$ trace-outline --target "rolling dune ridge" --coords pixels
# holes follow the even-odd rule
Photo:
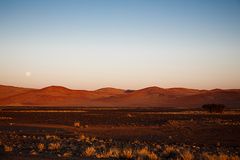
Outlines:
[[[81,90],[74,90],[59,86],[51,86],[41,89],[30,89],[7,86],[0,85],[0,105],[3,106],[83,106],[96,107],[100,106],[113,107],[187,107],[185,108],[199,107],[203,104],[208,103],[222,103],[230,107],[235,107],[235,108],[240,106],[240,89],[234,89],[224,90],[220,89],[208,90],[203,90],[180,88],[170,88],[166,89],[157,87],[150,87],[138,90],[126,90],[111,88],[104,88],[93,91]]]

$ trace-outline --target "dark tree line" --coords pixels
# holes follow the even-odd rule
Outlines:
[[[203,109],[211,113],[221,113],[225,110],[224,109],[226,106],[222,104],[204,104],[202,107]]]

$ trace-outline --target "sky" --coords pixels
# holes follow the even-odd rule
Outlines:
[[[138,89],[151,86],[157,86],[165,88],[179,87],[205,89],[224,88],[240,88],[240,0],[234,0],[117,0],[35,0],[0,0],[0,84],[36,88],[41,88],[52,85],[60,85],[75,89],[87,89],[92,90],[104,87],[111,87],[127,89]]]

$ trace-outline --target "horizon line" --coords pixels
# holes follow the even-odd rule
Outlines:
[[[102,87],[95,89],[81,89],[77,88],[67,87],[63,85],[48,85],[44,87],[38,88],[39,87],[35,87],[37,88],[33,87],[20,86],[4,84],[0,84],[0,86],[11,87],[21,88],[30,89],[34,89],[38,90],[47,88],[52,87],[60,87],[65,88],[71,90],[78,90],[93,91],[97,91],[97,90],[110,88],[115,89],[126,90],[124,91],[129,90],[130,90],[134,91],[139,90],[150,88],[154,88],[155,87],[161,89],[183,89],[200,90],[204,90],[208,91],[215,90],[236,90],[240,89],[240,88],[219,88],[203,89],[196,88],[182,87],[178,87],[180,86],[174,87],[162,87],[155,85],[144,87],[136,89],[129,89],[131,88],[126,89],[110,86]]]

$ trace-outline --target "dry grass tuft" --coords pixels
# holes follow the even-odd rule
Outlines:
[[[87,157],[91,157],[95,155],[96,151],[94,147],[90,147],[86,148],[86,149],[84,153],[85,156]]]
[[[207,152],[203,152],[202,154],[202,158],[205,160],[217,160],[218,156],[217,158],[217,155],[213,154],[210,154]]]
[[[176,152],[177,152],[176,148],[172,146],[165,146],[164,154],[170,154]]]
[[[155,149],[159,149],[157,150],[161,149],[161,147],[158,143],[155,147],[157,148]]]
[[[81,134],[79,137],[80,141],[85,141],[86,137],[84,134]]]
[[[165,148],[163,152],[162,151],[162,156],[167,159],[178,159],[176,158],[180,157],[180,150],[177,148],[173,146],[165,145]]]
[[[229,159],[228,155],[221,153],[219,156],[219,160],[229,160]]]
[[[49,140],[60,140],[60,137],[59,137],[55,135],[46,135],[46,139]]]
[[[81,123],[79,121],[75,121],[77,122],[74,122],[74,127],[80,128],[81,124],[80,126]]]
[[[39,143],[37,146],[37,147],[39,151],[40,152],[41,152],[45,149],[45,145],[43,143]]]
[[[93,142],[97,140],[96,137],[92,137],[91,140]]]
[[[117,148],[109,148],[111,149],[107,152],[107,156],[113,158],[118,158],[120,155],[120,150]]]
[[[122,156],[125,158],[129,159],[133,158],[133,150],[130,148],[125,148],[124,150],[123,148]]]
[[[48,149],[51,150],[56,150],[60,149],[60,145],[61,147],[60,143],[51,143],[48,145]]]
[[[234,155],[230,157],[230,160],[240,160],[240,157],[236,155]]]
[[[5,145],[4,146],[4,151],[7,152],[12,152],[13,151],[13,147]]]
[[[202,152],[202,158],[205,160],[240,160],[239,156],[235,155],[229,156],[223,153],[220,153],[219,155],[207,153],[208,152],[204,152],[203,154]]]
[[[110,148],[109,151],[101,154],[97,154],[96,157],[99,158],[119,158],[120,157],[120,153],[121,153],[119,149],[117,148]]]
[[[137,151],[138,160],[139,159],[147,159],[145,158],[152,160],[157,160],[158,159],[157,155],[153,152],[149,151],[147,147],[145,147]]]
[[[68,151],[64,153],[63,156],[64,158],[68,158],[72,156],[72,152]]]
[[[38,153],[34,150],[33,150],[29,153],[32,155],[37,155]]]
[[[181,156],[183,160],[193,160],[194,159],[194,155],[188,150],[184,150]]]

